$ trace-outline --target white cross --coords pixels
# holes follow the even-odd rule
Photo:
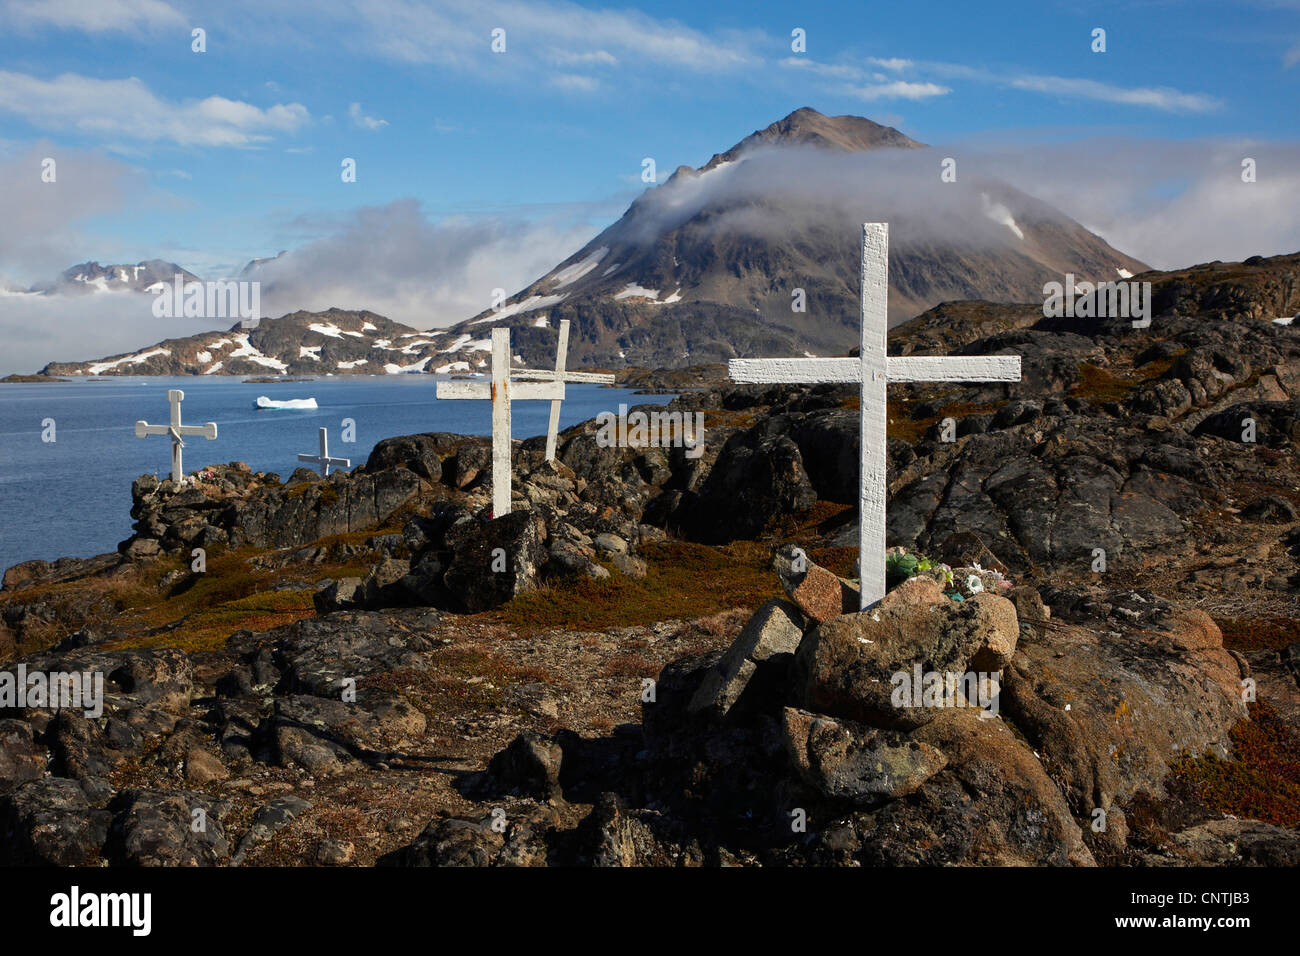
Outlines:
[[[134,430],[137,438],[144,438],[150,435],[170,435],[172,443],[172,480],[179,488],[185,481],[182,458],[182,450],[184,446],[183,436],[201,436],[214,441],[217,437],[217,425],[212,422],[199,426],[181,424],[181,403],[184,398],[184,391],[177,389],[170,389],[167,394],[170,405],[170,425],[151,425],[142,420],[135,423]]]
[[[613,383],[614,375],[565,371],[569,322],[560,322],[560,337],[555,370],[512,369],[508,328],[492,328],[491,333],[492,347],[491,382],[438,381],[435,395],[439,399],[492,399],[492,464],[493,518],[511,513],[511,402],[523,400],[548,400],[552,403],[547,439],[546,460],[554,459],[560,402],[565,398],[565,382]]]
[[[886,357],[887,307],[888,224],[867,223],[863,225],[860,357],[854,358],[768,359],[733,359],[729,364],[729,377],[737,383],[858,383],[860,387],[860,434],[862,459],[859,490],[860,606],[864,610],[885,596],[885,577],[887,381],[916,382],[958,381],[963,382],[1010,382],[1021,380],[1020,356],[919,357]]]
[[[559,337],[557,347],[555,371],[523,369],[513,370],[513,377],[520,380],[558,381],[576,383],[605,384],[614,384],[615,378],[614,374],[566,371],[567,349],[570,324],[569,320],[561,320],[559,326]],[[559,417],[562,403],[561,399],[554,399],[551,403],[545,454],[545,460],[553,462],[556,452]]]
[[[300,462],[312,462],[318,464],[320,473],[324,477],[328,477],[330,466],[345,468],[351,467],[350,459],[340,458],[333,458],[329,456],[327,432],[327,427],[319,427],[319,440],[320,452],[318,457],[300,453],[296,456]]]

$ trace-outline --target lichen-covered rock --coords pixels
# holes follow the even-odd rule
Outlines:
[[[934,709],[911,702],[902,707],[894,702],[899,673],[908,681],[915,664],[922,672],[960,677],[973,669],[973,661],[996,662],[1000,654],[1015,648],[1019,630],[1014,608],[1005,598],[983,594],[979,600],[925,604],[893,604],[820,623],[807,634],[794,658],[794,693],[797,703],[809,710],[885,728],[912,729],[933,719]]]
[[[22,784],[13,793],[0,797],[0,865],[22,865],[77,866],[88,865],[97,860],[107,837],[110,813],[92,807],[80,785],[74,780],[58,777],[47,777]]]
[[[875,805],[913,793],[948,764],[945,755],[929,744],[914,740],[900,732],[867,728],[788,707],[783,712],[784,743],[794,767],[800,778],[825,798],[860,805]]]
[[[209,866],[225,863],[229,857],[229,848],[221,822],[230,809],[227,804],[200,793],[180,790],[156,791],[133,788],[121,792],[108,807],[114,814],[105,854],[116,864],[138,866]]]
[[[787,601],[775,599],[763,605],[750,619],[724,655],[708,672],[687,706],[693,712],[707,712],[718,718],[724,718],[746,693],[757,674],[763,675],[749,692],[755,706],[761,706],[761,699],[775,691],[783,693],[790,664],[803,636],[804,619],[800,610]]]

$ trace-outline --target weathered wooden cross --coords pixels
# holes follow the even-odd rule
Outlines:
[[[181,424],[181,403],[184,399],[184,391],[177,389],[170,389],[167,394],[170,405],[170,425],[151,425],[142,420],[134,424],[135,437],[143,439],[151,435],[170,435],[172,446],[172,480],[178,486],[184,485],[185,480],[183,468],[182,453],[184,446],[183,436],[201,436],[214,441],[217,437],[217,425],[212,422],[199,426]]]
[[[918,357],[887,357],[888,223],[865,223],[863,229],[861,276],[861,350],[857,358],[735,359],[729,363],[729,378],[740,383],[859,383],[861,462],[859,494],[859,555],[861,608],[865,610],[885,596],[885,540],[887,489],[886,438],[888,381],[907,382],[1011,382],[1021,380],[1020,356]]]
[[[560,405],[564,398],[566,382],[611,384],[616,378],[611,374],[577,372],[565,370],[569,322],[564,320],[560,322],[555,370],[512,369],[508,327],[491,329],[492,351],[491,382],[438,381],[435,395],[439,399],[490,399],[492,403],[492,460],[493,518],[511,513],[511,402],[523,400],[550,400],[551,405],[546,448],[546,460],[553,460],[555,455]]]
[[[320,473],[324,477],[328,477],[330,466],[345,468],[351,467],[350,459],[330,457],[328,447],[327,427],[319,427],[319,441],[320,451],[318,457],[302,453],[297,454],[298,460],[302,462],[310,462],[318,464]]]

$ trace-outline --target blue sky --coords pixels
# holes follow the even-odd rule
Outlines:
[[[237,270],[247,259],[314,244],[338,245],[409,228],[416,244],[428,240],[430,276],[444,263],[462,286],[474,270],[434,241],[459,247],[479,241],[510,292],[548,269],[615,218],[639,191],[642,158],[654,157],[662,180],[680,163],[695,165],[800,106],[868,116],[945,149],[1039,156],[1039,190],[1125,251],[1159,265],[1187,264],[1181,258],[1295,251],[1286,226],[1218,230],[1221,244],[1169,244],[1199,207],[1214,212],[1214,198],[1189,207],[1201,176],[1236,181],[1239,155],[1262,155],[1260,177],[1294,176],[1300,114],[1300,0],[1246,2],[786,4],[663,2],[637,7],[566,1],[231,0],[215,9],[185,0],[0,0],[0,214],[11,227],[0,241],[0,277],[30,284],[86,258],[108,263],[162,257],[209,277]],[[1061,144],[1088,143],[1093,182],[1050,179]],[[1180,215],[1135,221],[1136,190],[1184,196]],[[448,294],[426,324],[447,324],[481,295]],[[59,160],[58,196],[38,183],[39,161],[48,155]],[[343,157],[357,160],[357,182],[339,180]],[[191,52],[194,27],[206,30],[206,53]],[[1096,27],[1106,29],[1106,53],[1091,52]],[[791,51],[793,29],[806,31],[806,53]],[[505,53],[491,51],[493,28],[505,29]]]

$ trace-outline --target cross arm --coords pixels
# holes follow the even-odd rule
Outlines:
[[[1021,380],[1021,356],[982,355],[978,356],[927,356],[887,357],[887,379],[891,382],[1015,382]]]
[[[203,425],[186,425],[176,426],[176,430],[180,435],[197,436],[201,436],[214,441],[217,437],[217,423],[209,422]]]
[[[935,382],[939,381],[1002,382],[1020,381],[1021,377],[1021,356],[891,356],[887,358],[887,379],[891,382]],[[804,383],[857,383],[861,381],[861,361],[857,358],[788,358],[784,359],[734,359],[729,362],[729,375],[732,381],[751,384]]]
[[[614,374],[573,371],[567,371],[558,372],[551,370],[517,369],[511,372],[511,379],[523,381],[537,380],[542,381],[550,381],[561,380],[568,383],[614,384],[616,378]]]
[[[805,383],[810,384],[835,383],[855,383],[861,381],[861,361],[856,358],[777,358],[773,359],[734,359],[729,362],[729,376],[733,382],[749,384]]]
[[[512,400],[563,400],[565,396],[565,387],[563,382],[537,382],[520,381],[507,383],[507,395]],[[436,385],[435,395],[439,399],[488,399],[492,398],[491,383],[483,382],[439,381]]]
[[[146,422],[141,420],[136,422],[134,426],[134,433],[137,438],[144,438],[151,435],[166,435],[170,434],[171,430],[170,426],[164,425],[151,425]]]

